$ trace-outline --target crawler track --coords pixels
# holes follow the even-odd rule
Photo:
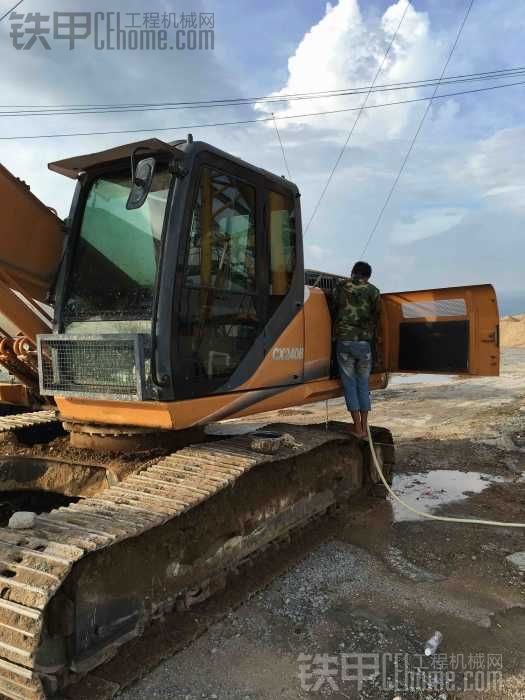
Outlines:
[[[37,426],[47,424],[57,423],[58,421],[54,410],[31,412],[0,417],[0,435],[21,429],[31,428]]]
[[[177,606],[186,607],[209,595],[224,573],[329,508],[334,503],[360,491],[368,481],[364,446],[338,432],[286,425],[298,445],[294,448],[283,447],[273,456],[251,451],[249,435],[185,448],[148,466],[92,498],[37,516],[34,529],[19,532],[0,527],[0,692],[9,698],[41,699],[113,656],[122,643],[138,635],[152,618]],[[386,466],[393,461],[390,434],[381,430]]]

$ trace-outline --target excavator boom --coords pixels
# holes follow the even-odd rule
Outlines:
[[[46,304],[58,271],[64,245],[64,229],[57,215],[33,195],[26,184],[15,177],[0,164],[0,203],[2,212],[0,248],[0,362],[18,382],[0,383],[0,400],[7,403],[38,406],[47,401],[39,393],[38,373],[36,347],[38,334],[50,332],[52,325],[52,309]]]

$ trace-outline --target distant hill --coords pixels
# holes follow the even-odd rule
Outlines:
[[[502,317],[510,315],[519,315],[525,312],[525,293],[521,292],[508,292],[502,291],[496,288],[497,298],[500,315]]]
[[[504,316],[500,321],[500,342],[503,347],[525,347],[525,314],[514,315]]]

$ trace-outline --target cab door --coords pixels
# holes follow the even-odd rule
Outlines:
[[[409,373],[437,373],[484,376],[499,376],[499,316],[495,289],[490,285],[475,286],[383,294],[382,299],[383,360],[386,371]]]

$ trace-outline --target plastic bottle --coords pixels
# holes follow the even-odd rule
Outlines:
[[[424,652],[426,656],[432,656],[438,649],[443,639],[443,634],[437,630],[430,639],[426,643]]]

